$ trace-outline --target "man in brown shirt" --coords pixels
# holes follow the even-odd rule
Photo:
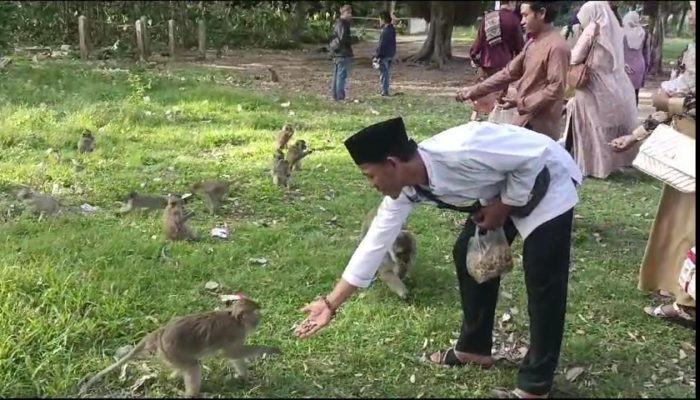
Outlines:
[[[505,110],[516,106],[519,116],[513,124],[521,125],[557,140],[561,137],[561,124],[567,73],[570,60],[570,52],[564,40],[552,24],[556,16],[556,9],[552,2],[540,1],[526,1],[521,4],[522,25],[531,38],[526,44],[524,49],[503,69],[486,80],[470,87],[463,88],[457,92],[457,101],[474,100],[494,92],[506,89],[511,82],[519,81],[516,85],[517,95],[515,99],[503,99],[501,105]]]

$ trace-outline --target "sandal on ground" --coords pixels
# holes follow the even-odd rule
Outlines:
[[[454,347],[443,351],[437,352],[441,355],[439,356],[440,361],[436,363],[428,356],[428,362],[432,364],[442,365],[451,367],[458,366],[456,367],[468,366],[466,365],[480,367],[486,369],[490,368],[494,363],[484,364],[472,361],[467,361],[463,362],[456,356]]]
[[[675,302],[671,304],[660,305],[655,307],[648,306],[644,308],[646,314],[652,317],[666,320],[684,325],[690,325],[694,326],[695,318],[684,310]]]
[[[525,397],[522,392],[516,389],[516,390],[499,389],[495,389],[491,391],[491,395],[495,398],[512,398],[516,399],[521,398],[531,398],[529,397]],[[549,394],[544,395],[535,398],[548,398]]]

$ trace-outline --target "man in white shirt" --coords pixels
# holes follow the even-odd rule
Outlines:
[[[309,316],[295,333],[301,338],[307,338],[329,323],[336,310],[357,289],[369,286],[384,256],[397,236],[404,222],[417,203],[431,201],[443,207],[471,213],[453,249],[464,317],[459,340],[454,348],[432,354],[431,361],[452,366],[470,364],[489,366],[495,362],[491,356],[493,324],[500,279],[495,278],[479,285],[467,272],[466,262],[467,244],[477,228],[487,230],[503,227],[510,244],[518,233],[524,238],[523,262],[530,314],[531,346],[519,371],[517,389],[505,395],[536,398],[549,394],[559,356],[565,319],[573,210],[578,201],[577,188],[582,179],[581,172],[569,154],[557,143],[545,135],[535,135],[525,128],[481,122],[473,122],[452,128],[420,143],[408,139],[402,118],[395,118],[367,127],[345,141],[345,145],[355,162],[374,187],[385,195],[367,234],[357,248],[335,289],[328,295],[306,306],[304,310]],[[459,206],[476,200],[480,201],[468,207]]]

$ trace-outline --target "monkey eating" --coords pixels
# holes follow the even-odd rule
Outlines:
[[[305,157],[313,152],[313,150],[308,150],[306,142],[303,140],[298,140],[292,145],[290,147],[287,153],[286,158],[289,164],[291,170],[297,171],[301,169],[301,160]]]
[[[245,345],[246,338],[252,334],[258,326],[261,319],[260,307],[257,303],[241,295],[232,305],[222,310],[193,314],[174,318],[163,326],[148,334],[126,355],[94,376],[80,388],[80,395],[86,394],[87,389],[107,374],[119,368],[130,360],[157,357],[175,370],[171,376],[183,375],[186,397],[197,397],[200,393],[202,376],[201,361],[205,356],[221,352],[229,361],[233,367],[238,378],[243,379],[247,378],[249,360],[268,354],[282,354],[278,348],[269,346],[255,346]]]
[[[218,211],[222,203],[227,199],[230,192],[230,187],[234,181],[223,181],[209,180],[207,181],[203,181],[193,184],[190,189],[193,192],[199,192],[204,195],[208,203],[210,211],[213,214]]]
[[[287,149],[287,144],[295,132],[293,126],[289,124],[285,124],[279,132],[277,136],[277,150]]]
[[[95,139],[91,131],[86,129],[83,133],[78,143],[78,149],[79,153],[94,152],[96,145]]]
[[[395,293],[402,299],[406,299],[409,293],[404,281],[409,270],[413,265],[415,261],[417,250],[416,242],[414,237],[404,224],[392,247],[385,256],[378,270],[378,278],[386,284],[391,291]],[[362,225],[360,239],[364,238],[377,212],[376,208],[369,212]]]
[[[192,216],[191,214],[185,215],[184,210],[184,201],[178,196],[170,195],[167,200],[167,205],[164,210],[163,215],[163,227],[166,240],[173,241],[187,240],[196,241],[197,239],[185,222]]]
[[[134,191],[131,191],[128,196],[125,205],[118,213],[121,214],[126,214],[136,210],[142,210],[144,209],[149,211],[156,210],[161,210],[165,208],[167,204],[167,198],[163,196],[148,195],[140,194]]]

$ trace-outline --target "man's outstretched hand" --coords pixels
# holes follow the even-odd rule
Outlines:
[[[326,304],[323,300],[317,300],[304,307],[301,311],[308,314],[307,318],[295,329],[295,334],[301,339],[305,339],[313,335],[318,331],[330,323],[332,318],[333,312]]]

